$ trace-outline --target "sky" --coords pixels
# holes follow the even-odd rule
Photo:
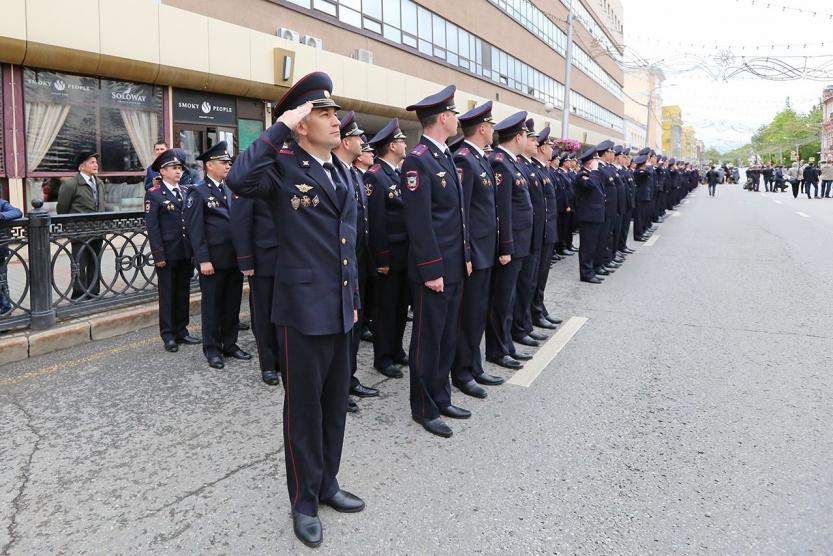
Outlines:
[[[643,0],[622,0],[624,14],[625,44],[627,49],[626,62],[657,64],[666,74],[662,95],[664,104],[681,106],[684,125],[694,125],[697,135],[706,145],[724,151],[747,143],[757,128],[768,123],[784,107],[787,96],[796,111],[805,112],[820,101],[824,86],[833,82],[833,0],[699,0],[694,2]],[[750,58],[759,58],[765,67],[783,63],[798,69],[797,78],[786,81],[767,80],[745,73],[726,79],[713,77],[727,74],[722,68],[739,66]],[[825,62],[830,64],[830,81],[816,81],[800,77],[803,67],[817,68]],[[719,64],[718,59],[729,60],[728,64]]]

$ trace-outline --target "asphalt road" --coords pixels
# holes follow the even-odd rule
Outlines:
[[[661,226],[652,246],[641,244],[622,269],[600,286],[578,283],[577,256],[554,266],[548,293],[552,313],[589,319],[528,387],[509,384],[490,389],[487,401],[454,394],[455,402],[475,412],[472,420],[452,422],[454,437],[447,440],[428,435],[408,417],[407,379],[391,380],[364,370],[361,381],[381,388],[381,398],[360,401],[361,413],[349,417],[340,481],[343,487],[366,498],[367,510],[347,516],[322,508],[325,540],[319,552],[345,554],[592,553],[596,554],[831,553],[833,549],[833,288],[833,200],[793,200],[790,194],[745,193],[737,186],[720,186],[714,199],[701,188]],[[254,363],[231,363],[223,372],[207,368],[198,348],[167,354],[151,329],[0,368],[0,554],[280,554],[307,550],[294,539],[288,512],[280,423],[282,391],[262,385]],[[240,344],[253,351],[253,338],[246,332]],[[363,345],[362,361],[369,368],[369,345]]]

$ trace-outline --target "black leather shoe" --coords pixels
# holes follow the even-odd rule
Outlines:
[[[575,253],[573,251],[567,250],[562,253],[558,253],[562,256],[574,256]]]
[[[515,353],[510,354],[513,358],[520,361],[525,361],[533,359],[533,355],[529,353],[520,351],[516,351]]]
[[[179,347],[175,340],[165,340],[164,343],[164,347],[166,351],[171,352],[173,353],[178,351]]]
[[[575,253],[579,252],[579,249],[573,246],[571,246],[567,249],[570,251],[571,251]]]
[[[531,347],[540,347],[540,342],[527,335],[522,337],[514,338],[513,339],[514,342],[523,345]]]
[[[523,367],[523,364],[519,361],[510,356],[506,355],[496,359],[487,359],[487,361],[502,367],[509,369],[519,369]]]
[[[473,380],[468,382],[459,384],[455,384],[460,391],[465,394],[474,397],[483,399],[487,397],[487,393],[485,389],[480,386]]]
[[[595,278],[603,282],[605,279],[605,277],[600,275],[596,275]]]
[[[609,271],[604,268],[599,268],[595,270],[595,274],[597,275],[601,275],[606,276],[612,273],[609,272]]]
[[[252,355],[248,353],[238,347],[224,352],[225,357],[226,356],[241,360],[252,360]]]
[[[563,259],[562,255],[554,254],[552,258],[552,260],[557,261],[559,261]]]
[[[445,423],[441,417],[437,417],[433,419],[422,418],[414,416],[413,419],[422,426],[424,429],[432,434],[446,438],[451,437],[453,433],[452,429]]]
[[[386,376],[390,378],[401,378],[404,376],[402,371],[396,366],[391,363],[381,368],[377,367],[376,368],[379,372]]]
[[[350,394],[354,395],[358,397],[363,398],[375,397],[379,395],[379,390],[374,388],[367,387],[359,383],[350,387]]]
[[[471,412],[467,410],[453,405],[448,406],[443,408],[439,408],[440,413],[445,416],[450,418],[459,419],[467,419],[471,417]]]
[[[207,358],[210,367],[217,369],[224,369],[224,359],[220,356],[212,356]]]
[[[549,336],[537,332],[533,330],[532,332],[529,332],[528,336],[534,340],[541,342],[546,341],[549,337]]]
[[[610,274],[616,273],[615,272],[618,267],[611,266],[607,266],[607,265],[602,268],[605,270]]]
[[[586,283],[597,284],[601,284],[602,280],[597,277],[587,279],[583,278],[582,277],[581,281]]]
[[[309,516],[297,512],[293,512],[293,527],[296,537],[305,545],[312,548],[320,546],[323,539],[321,522],[318,516]]]
[[[190,335],[185,336],[177,339],[176,342],[178,344],[195,345],[203,343],[201,339]]]
[[[394,363],[404,366],[409,366],[409,359],[407,355],[408,354],[401,354],[394,359]]]
[[[626,247],[624,250],[625,253],[628,254],[632,254],[636,252],[636,251],[629,247]]]
[[[474,380],[479,384],[495,386],[500,385],[504,383],[504,379],[501,377],[499,377],[485,372],[480,375],[476,376]]]
[[[238,330],[241,331],[245,331],[250,330],[250,325],[242,322],[239,322],[238,325]]]
[[[279,373],[275,370],[267,370],[262,372],[262,381],[268,385],[273,386],[280,385],[281,380]]]
[[[635,241],[639,242],[643,242],[647,241],[648,238],[645,236],[642,236],[635,238]]]
[[[563,323],[562,319],[555,317],[550,316],[552,315],[548,315],[544,318],[548,321],[553,324],[558,325]]]
[[[547,329],[552,330],[558,327],[544,318],[540,318],[533,322],[533,325],[539,328]]]
[[[348,399],[347,410],[348,413],[358,413],[359,411],[359,407],[355,401],[351,399]]]
[[[369,342],[373,342],[373,334],[369,329],[365,328],[361,331],[360,338],[363,341]]]
[[[325,500],[321,500],[320,503],[329,506],[339,512],[346,513],[355,513],[360,512],[365,509],[365,502],[357,496],[345,490],[339,490],[330,498]]]

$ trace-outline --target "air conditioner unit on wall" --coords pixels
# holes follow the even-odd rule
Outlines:
[[[353,51],[352,58],[366,63],[373,64],[373,52],[369,50],[360,48]]]
[[[277,31],[277,35],[281,38],[289,41],[296,42],[300,42],[300,35],[298,32],[291,29],[280,27]]]
[[[311,47],[320,49],[323,48],[323,42],[320,38],[308,35],[304,35],[301,42],[306,45]]]

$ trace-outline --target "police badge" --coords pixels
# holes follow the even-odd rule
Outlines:
[[[419,179],[417,171],[407,171],[406,174],[406,186],[409,191],[414,192],[419,188]]]
[[[300,199],[297,195],[293,195],[293,196],[290,201],[291,203],[292,208],[297,211],[299,208],[301,204],[301,200]]]
[[[146,200],[148,201],[145,201],[145,212],[150,214],[151,204],[150,200]]]
[[[502,180],[503,174],[501,173],[497,173],[495,179],[497,187],[498,185],[499,187],[502,183]]]
[[[372,183],[369,182],[365,184],[365,188],[367,197],[371,197],[373,193],[373,187]]]
[[[306,195],[302,195],[304,196],[301,199],[301,203],[304,208],[308,208],[311,206],[312,202],[310,197]]]
[[[441,178],[440,184],[444,189],[447,185],[447,183],[445,177],[446,172],[444,171],[442,172],[438,172],[436,175]]]

